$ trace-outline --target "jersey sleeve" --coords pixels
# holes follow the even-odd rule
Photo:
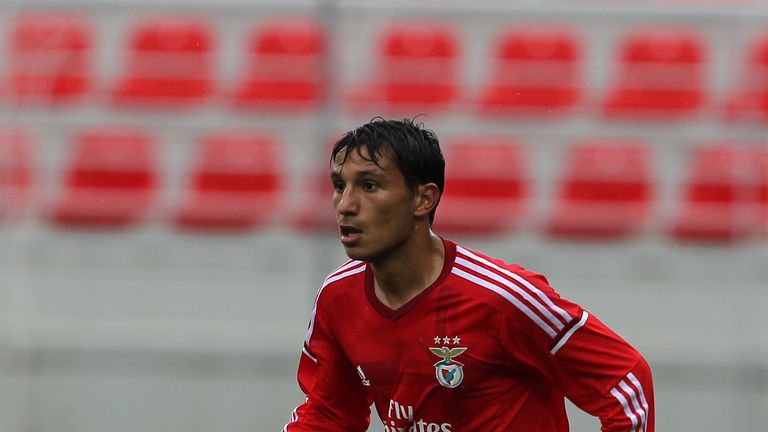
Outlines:
[[[308,327],[307,337],[303,346],[297,376],[300,389],[306,396],[306,402],[294,409],[289,423],[283,428],[283,432],[302,432],[307,431],[332,432],[365,432],[369,426],[370,416],[370,400],[366,390],[362,385],[356,371],[343,352],[335,339],[329,325],[330,320],[323,305],[322,297],[318,296]]]
[[[502,326],[502,334],[511,356],[539,371],[559,388],[576,406],[600,419],[603,432],[654,432],[654,409],[653,386],[650,368],[641,354],[594,316],[579,306],[560,297],[549,285],[543,276],[532,273],[523,273],[524,288],[530,291],[530,299],[535,304],[524,313],[516,310],[506,317]]]

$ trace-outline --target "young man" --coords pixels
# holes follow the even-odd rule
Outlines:
[[[330,274],[317,294],[299,364],[298,381],[308,400],[294,411],[283,431],[367,431],[372,401],[387,432],[466,432],[489,431],[546,432],[569,431],[563,397],[600,419],[603,432],[654,432],[653,389],[650,369],[641,355],[589,312],[557,295],[543,276],[465,248],[437,235],[431,226],[444,186],[444,161],[435,135],[412,122],[377,119],[346,134],[332,150],[331,177],[335,190],[333,198],[342,244],[350,260]]]

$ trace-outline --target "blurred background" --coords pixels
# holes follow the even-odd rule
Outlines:
[[[338,135],[375,117],[415,117],[437,132],[447,157],[448,185],[437,215],[437,231],[468,246],[542,272],[563,296],[582,304],[645,354],[655,374],[658,431],[764,431],[768,420],[768,137],[768,2],[755,0],[562,1],[552,0],[408,1],[116,0],[4,0],[0,10],[0,432],[113,432],[278,431],[303,399],[294,377],[309,313],[321,279],[345,259],[333,223],[327,174],[329,147]],[[597,421],[570,407],[573,431],[597,431]],[[370,430],[382,430],[375,416]]]

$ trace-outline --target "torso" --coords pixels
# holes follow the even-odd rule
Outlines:
[[[523,405],[550,405],[552,400],[562,399],[541,376],[514,360],[500,338],[501,316],[495,305],[495,294],[469,285],[466,280],[451,273],[456,246],[446,242],[446,264],[437,281],[408,303],[395,310],[389,309],[375,297],[371,269],[355,275],[343,293],[334,296],[331,320],[339,345],[358,372],[362,383],[368,388],[387,432],[447,432],[488,430],[503,431],[516,421]],[[558,430],[542,424],[542,428],[534,428],[529,431]],[[543,423],[553,422],[542,418]]]

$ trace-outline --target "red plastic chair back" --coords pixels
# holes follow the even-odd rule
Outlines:
[[[59,103],[74,100],[86,94],[92,83],[90,53],[93,44],[90,24],[82,17],[74,15],[45,13],[28,13],[20,16],[14,24],[11,35],[9,54],[10,75],[9,80],[10,93],[17,102]]]
[[[77,139],[77,146],[74,159],[67,180],[67,185],[71,188],[90,188],[148,190],[155,186],[156,178],[155,163],[152,151],[152,140],[147,134],[137,131],[118,131],[96,130],[82,133]]]
[[[182,106],[199,102],[211,94],[213,87],[213,62],[214,38],[212,30],[207,22],[195,19],[181,18],[154,18],[141,23],[135,29],[131,37],[126,66],[119,81],[114,93],[115,102],[119,104],[136,105]]]
[[[576,104],[581,92],[581,46],[577,37],[570,29],[553,27],[538,26],[515,29],[507,32],[500,37],[493,71],[489,84],[484,88],[481,103],[481,111],[492,114],[516,113],[551,114],[557,113]]]
[[[51,216],[54,223],[65,225],[74,225],[98,227],[114,227],[130,225],[141,221],[148,215],[159,183],[153,137],[141,130],[123,129],[94,129],[85,131],[76,137],[72,160],[66,171],[62,194],[56,203]]]
[[[446,178],[445,191],[437,210],[435,224],[438,230],[461,233],[487,234],[514,228],[518,225],[525,210],[530,190],[525,149],[517,142],[507,138],[491,137],[489,138],[470,138],[459,140],[445,147],[446,169]]]
[[[33,186],[33,168],[31,142],[29,135],[19,130],[8,130],[0,132],[0,219],[6,216],[15,217],[22,213],[31,196],[31,190]]]
[[[570,147],[554,208],[547,225],[549,234],[561,237],[616,238],[635,234],[642,230],[648,222],[654,192],[651,156],[649,148],[641,142],[622,140],[590,140]]]
[[[562,199],[574,201],[600,202],[648,202],[652,194],[652,175],[650,153],[647,147],[638,143],[617,141],[607,141],[603,142],[588,142],[572,148],[562,184]]]
[[[452,197],[491,198],[519,200],[526,197],[528,188],[523,149],[517,142],[495,138],[479,142],[473,140],[461,141],[453,144],[447,149],[446,154],[447,163],[452,162],[450,169],[450,175],[447,175],[445,200]]]
[[[765,231],[768,230],[768,149],[759,149],[754,151],[753,155],[753,159],[757,166],[758,186],[758,203],[760,210],[760,219]]]
[[[704,43],[698,34],[682,29],[647,29],[634,31],[625,38],[620,49],[618,68],[613,84],[604,103],[605,113],[610,116],[641,117],[650,117],[660,120],[692,115],[702,106],[704,98],[704,72],[705,54]]]
[[[391,105],[407,107],[412,106],[444,106],[454,101],[457,94],[459,43],[453,28],[442,24],[399,24],[385,30],[381,44],[379,74],[377,81],[382,87],[384,100]]]
[[[211,135],[204,139],[199,164],[195,170],[192,188],[199,191],[262,192],[276,192],[280,185],[279,178],[277,145],[271,137],[240,133]]]
[[[679,210],[671,227],[671,235],[682,240],[726,242],[744,238],[755,233],[759,227],[759,220],[761,193],[759,164],[756,162],[755,155],[747,146],[729,143],[716,143],[698,147],[691,153],[691,161],[686,178],[682,186],[682,199]]]
[[[753,39],[745,62],[740,65],[738,79],[727,101],[726,108],[728,117],[732,119],[759,119],[764,120],[768,119],[768,34],[763,34]]]
[[[253,34],[249,49],[249,58],[245,75],[237,90],[236,103],[239,107],[286,108],[311,108],[320,103],[325,96],[325,84],[326,35],[320,23],[309,19],[295,19],[270,22],[258,28]]]
[[[275,209],[279,199],[282,185],[277,142],[271,137],[259,134],[235,132],[213,133],[203,138],[198,161],[191,171],[190,185],[187,196],[175,214],[175,224],[181,228],[197,230],[242,230],[252,228],[275,217]]]
[[[743,203],[757,200],[757,178],[756,166],[752,167],[751,155],[746,149],[733,146],[700,147],[694,151],[693,162],[688,175],[685,192],[685,200],[695,203],[717,203],[726,205]]]

